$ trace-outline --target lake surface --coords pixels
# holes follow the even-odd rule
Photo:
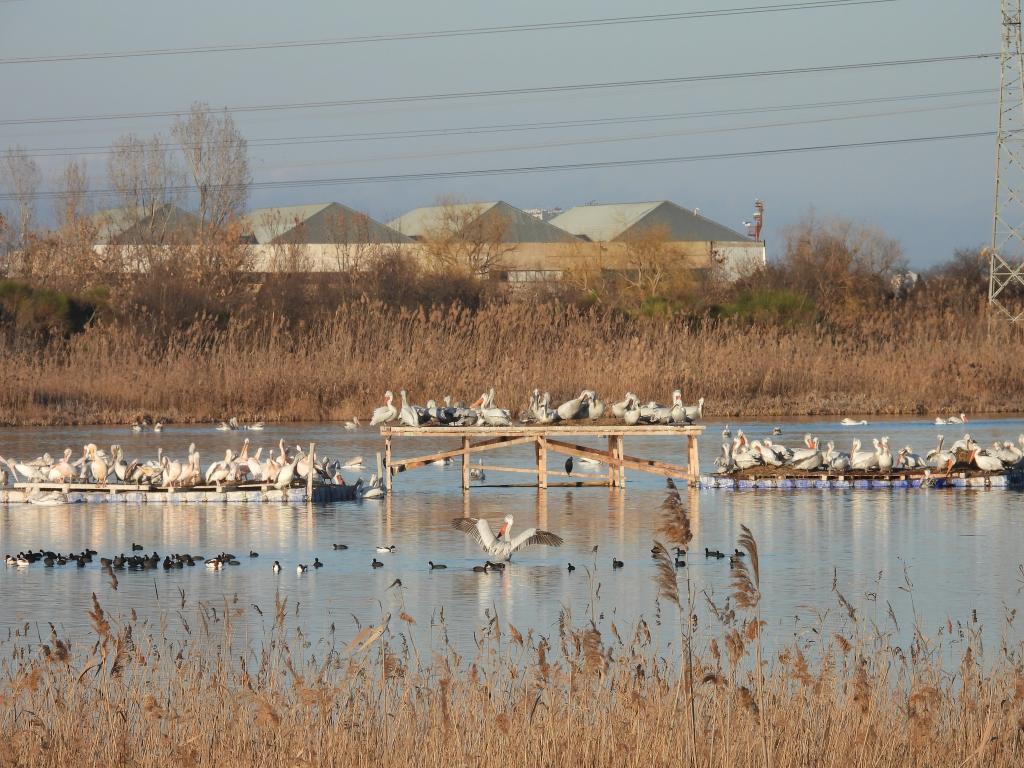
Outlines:
[[[221,606],[232,600],[245,609],[235,626],[258,638],[271,623],[275,598],[287,598],[290,613],[308,637],[320,637],[334,625],[343,641],[355,633],[354,614],[364,623],[377,621],[382,611],[405,611],[417,621],[413,632],[425,636],[443,608],[451,642],[471,648],[474,633],[495,610],[506,621],[544,635],[557,634],[559,612],[566,606],[579,623],[586,616],[593,592],[598,591],[597,608],[624,633],[641,615],[654,624],[656,593],[650,550],[665,493],[663,479],[628,471],[627,488],[477,488],[464,496],[458,463],[400,474],[391,498],[325,505],[182,505],[80,504],[55,507],[0,505],[0,554],[29,550],[78,551],[88,546],[104,556],[130,552],[133,541],[157,553],[237,554],[242,564],[215,572],[200,566],[179,570],[119,571],[116,591],[96,561],[85,567],[0,567],[0,632],[51,622],[73,639],[87,635],[92,592],[113,615],[173,616],[185,591],[189,601]],[[752,529],[761,549],[762,610],[774,645],[811,634],[823,613],[827,625],[844,615],[832,590],[834,575],[839,589],[867,617],[885,625],[889,602],[900,622],[897,638],[906,641],[915,612],[926,635],[950,620],[968,622],[975,610],[991,642],[1004,631],[1006,612],[1020,607],[1024,550],[1024,494],[1015,490],[966,489],[683,491],[695,533],[686,570],[698,593],[698,622],[712,619],[703,593],[722,604],[729,590],[729,561],[704,558],[704,547],[732,552],[742,523]],[[89,442],[122,444],[127,457],[154,458],[158,447],[179,458],[194,441],[207,463],[249,436],[255,446],[317,442],[318,454],[341,457],[365,455],[370,473],[381,442],[376,431],[345,432],[339,425],[269,425],[264,432],[224,433],[209,427],[167,427],[163,433],[136,434],[125,428],[0,429],[0,455],[25,459]],[[894,447],[909,444],[923,454],[943,431],[948,443],[967,430],[984,445],[1024,433],[1024,420],[991,420],[938,428],[924,421],[875,421],[868,427],[844,428],[833,422],[782,422],[784,443],[796,445],[805,431],[839,441],[846,451],[852,438],[890,435]],[[518,529],[534,525],[565,537],[561,549],[534,547],[517,555],[504,573],[478,574],[470,569],[484,560],[473,541],[451,529],[451,519],[465,515],[497,520],[512,512]],[[682,439],[627,437],[628,454],[686,462]],[[454,446],[455,439],[397,439],[396,457]],[[720,450],[720,423],[710,422],[700,448],[705,470]],[[492,453],[489,462],[530,467],[533,448]],[[774,422],[739,425],[753,438],[769,435]],[[312,563],[317,556],[326,566],[297,575],[296,563]],[[377,555],[378,544],[398,546],[394,555]],[[429,571],[428,560],[447,564],[446,570]],[[506,475],[510,482],[528,481],[529,475]],[[611,569],[612,556],[625,561],[622,569]],[[284,566],[280,575],[271,572],[274,559]],[[171,620],[167,632],[181,631],[180,623]],[[333,551],[333,542],[349,545],[346,551]],[[490,471],[486,482],[502,482]],[[370,568],[375,556],[385,567]]]

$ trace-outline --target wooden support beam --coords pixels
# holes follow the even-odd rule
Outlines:
[[[613,461],[609,461],[607,465],[607,471],[608,477],[607,484],[611,487],[617,487],[618,483],[617,470],[619,469]],[[608,447],[607,451],[609,457],[613,459],[616,457],[615,436],[610,435],[607,439]]]
[[[466,455],[467,445],[469,454],[535,442],[533,437],[505,437],[492,439],[473,444],[469,442],[470,438],[463,435],[463,444],[460,448],[437,452],[432,454],[394,460],[394,472],[399,473],[425,466],[437,461]]]
[[[386,493],[390,493],[392,488],[392,454],[391,435],[385,436],[385,458],[384,475],[382,479]]]
[[[688,475],[687,467],[671,464],[664,462],[623,455],[619,457],[609,457],[605,451],[567,443],[561,441],[548,439],[547,443],[552,451],[568,455],[596,458],[619,466],[632,468],[660,476],[687,479]]]
[[[536,444],[535,448],[536,458],[537,487],[544,489],[548,488],[547,473],[547,439],[539,435],[536,439]]]
[[[582,481],[560,482],[550,482],[546,487],[564,487],[568,488],[581,487],[607,487],[607,483],[604,479],[599,481]],[[533,488],[537,486],[532,483],[495,483],[493,484],[481,484],[476,487],[484,488]]]
[[[470,436],[463,436],[461,453],[462,457],[462,487],[464,491],[468,491],[470,487]]]
[[[529,474],[534,475],[537,469],[524,467],[512,467],[493,465],[486,465],[478,464],[473,467],[486,471],[502,472],[518,474]],[[570,477],[574,476],[560,470],[555,470],[547,469],[546,476]]]
[[[689,482],[695,483],[699,481],[700,473],[700,466],[698,446],[698,441],[696,436],[691,434],[687,436],[688,446],[688,461],[687,465]]]

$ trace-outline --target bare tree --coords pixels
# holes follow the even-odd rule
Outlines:
[[[498,214],[493,215],[483,206],[476,204],[462,204],[447,199],[439,205],[437,218],[426,228],[420,238],[429,264],[436,269],[450,270],[459,268],[468,270],[472,275],[482,277],[501,267],[504,257],[515,249],[515,244],[506,242],[510,222]]]
[[[232,117],[226,110],[217,115],[207,104],[196,102],[186,117],[179,117],[172,128],[172,133],[182,152],[197,195],[197,213],[202,225],[218,228],[243,214],[248,199],[251,180],[246,141],[236,127]]]
[[[36,202],[41,181],[41,172],[35,160],[21,147],[13,147],[4,154],[2,168],[4,185],[8,192],[15,209],[15,222],[12,233],[17,245],[23,245],[27,242],[36,218]]]
[[[145,141],[133,134],[126,134],[115,141],[108,161],[108,175],[110,184],[131,222],[149,221],[151,227],[159,227],[158,219],[155,215],[162,206],[180,201],[184,175],[172,152],[169,143],[159,134]],[[145,239],[150,242],[161,242],[163,233],[159,231],[145,232]]]
[[[86,209],[88,190],[88,174],[87,165],[84,160],[75,159],[68,162],[57,178],[57,193],[54,199],[54,215],[59,228],[63,229],[71,226],[85,213]]]

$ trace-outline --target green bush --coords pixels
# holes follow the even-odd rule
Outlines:
[[[28,336],[46,339],[57,336],[69,336],[84,329],[105,301],[103,292],[93,291],[87,296],[76,296],[46,288],[34,287],[16,280],[4,279],[0,281],[0,325],[20,336]]]
[[[739,292],[729,301],[719,305],[714,313],[718,316],[733,318],[747,323],[763,325],[781,325],[791,327],[802,324],[815,322],[816,317],[816,309],[813,301],[802,293],[789,290],[765,288],[748,288]]]

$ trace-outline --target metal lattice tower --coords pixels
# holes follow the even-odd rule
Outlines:
[[[996,148],[996,165],[992,244],[990,254],[989,303],[1014,322],[1024,319],[1024,309],[1019,296],[1024,288],[1024,55],[1021,30],[1022,0],[1001,0],[1002,22],[1002,47],[1000,61],[1000,99]]]

